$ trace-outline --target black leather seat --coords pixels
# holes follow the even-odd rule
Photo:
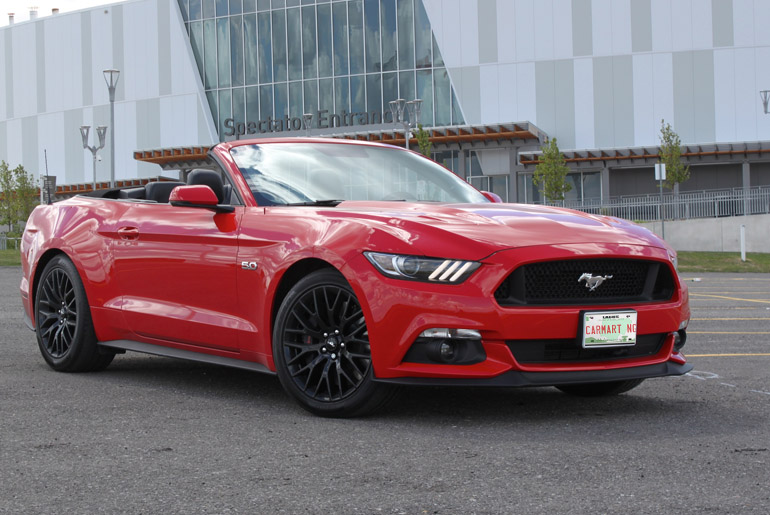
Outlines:
[[[219,204],[229,203],[229,198],[226,199],[224,183],[219,173],[211,170],[199,169],[191,171],[187,179],[187,185],[205,185],[210,187],[214,192],[217,197]]]
[[[160,181],[156,182],[150,182],[145,187],[146,195],[146,199],[161,203],[168,203],[171,191],[176,187],[186,185],[182,182],[168,181]]]

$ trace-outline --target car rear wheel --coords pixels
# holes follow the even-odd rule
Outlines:
[[[560,385],[555,387],[568,394],[585,397],[593,397],[617,395],[628,391],[636,387],[642,383],[645,379],[632,379],[634,380],[617,381],[596,383],[576,384]]]
[[[76,268],[67,257],[60,255],[53,258],[45,267],[38,282],[35,305],[36,334],[41,354],[50,367],[58,371],[79,372],[100,370],[106,368],[114,358],[113,352],[99,350],[85,290]]]
[[[336,270],[315,271],[301,280],[291,289],[282,303],[277,316],[273,334],[273,353],[278,376],[284,388],[307,410],[320,416],[341,417],[359,416],[370,413],[384,405],[396,391],[390,386],[376,383],[374,379],[368,330],[361,306],[349,284]]]

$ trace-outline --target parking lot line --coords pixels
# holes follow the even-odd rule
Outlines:
[[[770,353],[725,353],[703,354],[692,354],[688,353],[685,355],[689,358],[696,357],[749,357],[766,356],[770,356]]]
[[[738,317],[730,318],[724,317],[726,318],[691,318],[690,321],[740,321],[744,320],[748,321],[765,320],[770,320],[770,317]]]
[[[690,292],[690,297],[699,297],[714,298],[745,302],[753,302],[757,303],[770,304],[770,300],[750,299],[746,299],[724,296],[714,295],[695,293]]]
[[[757,335],[770,335],[770,332],[750,332],[728,331],[687,331],[687,334],[734,334]]]

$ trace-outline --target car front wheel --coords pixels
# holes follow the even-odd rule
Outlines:
[[[335,270],[326,269],[313,272],[294,285],[280,306],[273,332],[273,353],[278,376],[284,389],[307,410],[320,416],[339,417],[359,416],[373,412],[387,402],[394,392],[393,387],[374,382],[369,336],[365,318],[360,304],[347,281]]]

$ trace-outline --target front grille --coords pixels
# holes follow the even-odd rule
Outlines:
[[[536,305],[616,304],[652,302],[669,300],[674,292],[674,281],[669,267],[659,262],[642,260],[604,258],[606,259],[583,259],[552,261],[523,265],[512,272],[495,292],[495,298],[501,306]],[[606,278],[592,291],[589,286],[598,277]],[[584,274],[590,275],[587,279],[580,280]]]
[[[511,340],[505,341],[518,363],[586,362],[595,361],[605,361],[652,356],[658,353],[665,340],[665,333],[638,336],[636,344],[632,346],[584,349],[576,339],[531,340]]]

